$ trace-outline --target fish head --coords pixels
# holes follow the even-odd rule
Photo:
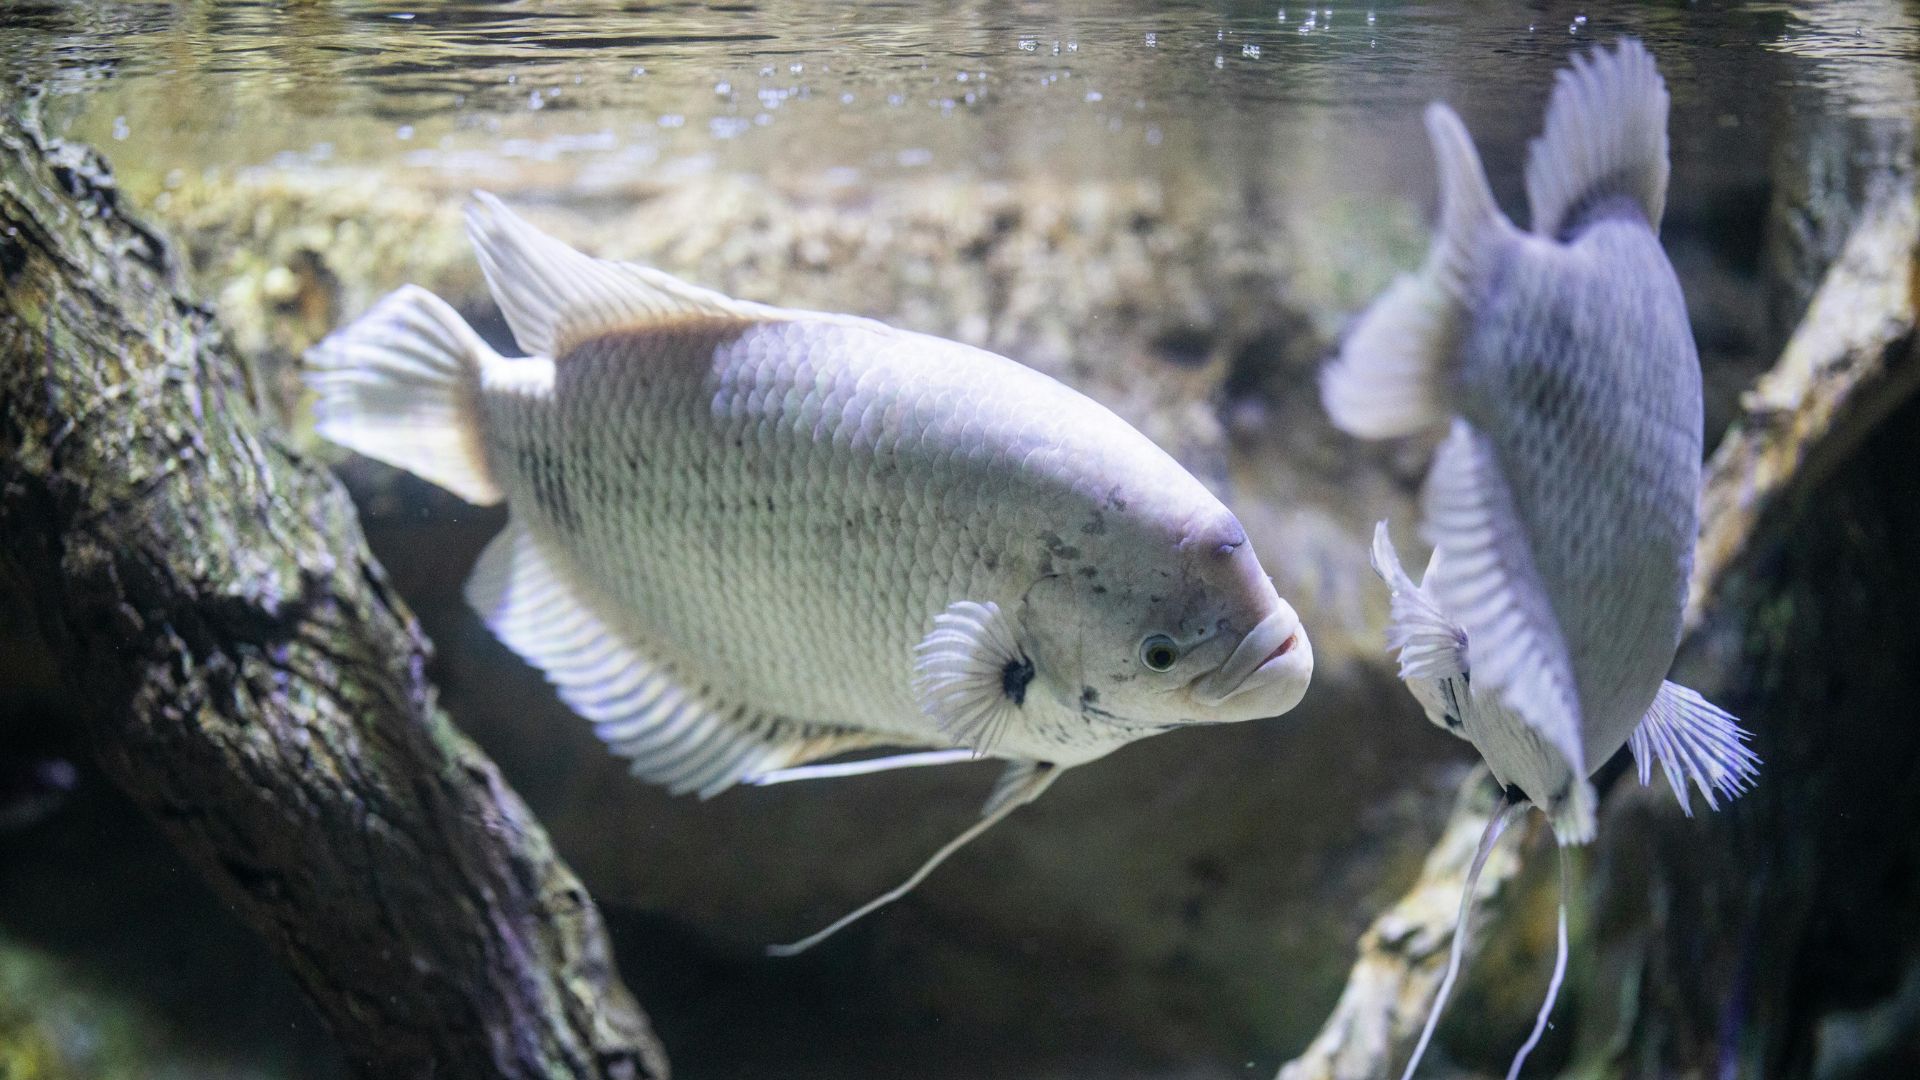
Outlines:
[[[1209,511],[1162,524],[1115,529],[1092,545],[1079,565],[1062,569],[1029,594],[1025,621],[1040,673],[1053,675],[1055,693],[1093,721],[1103,720],[1144,728],[1245,721],[1283,714],[1299,704],[1314,669],[1311,644],[1295,610],[1278,594],[1234,516],[1215,501]]]

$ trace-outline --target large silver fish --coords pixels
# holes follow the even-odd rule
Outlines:
[[[831,929],[905,891],[952,850],[1043,790],[1059,772],[1171,727],[1278,716],[1297,705],[1312,675],[1312,649],[1293,609],[1276,592],[1234,515],[1170,457],[1104,407],[1045,376],[988,352],[870,321],[737,301],[644,267],[589,258],[544,235],[483,193],[469,215],[469,230],[493,294],[527,357],[498,356],[438,297],[404,287],[309,354],[321,432],[338,443],[420,475],[478,504],[508,503],[510,524],[487,548],[467,588],[471,604],[644,779],[709,796],[735,784],[994,756],[1011,762],[984,817],[901,887]],[[807,767],[809,761],[877,745],[935,749],[870,761]]]
[[[1423,526],[1434,556],[1419,585],[1402,570],[1383,522],[1375,538],[1374,565],[1393,591],[1389,637],[1404,678],[1434,722],[1472,742],[1509,795],[1509,809],[1494,815],[1474,873],[1516,807],[1529,802],[1545,811],[1561,844],[1585,843],[1596,829],[1592,772],[1630,743],[1645,783],[1657,759],[1684,808],[1688,783],[1698,784],[1710,806],[1745,789],[1758,764],[1734,718],[1665,678],[1675,657],[1696,536],[1702,437],[1700,370],[1680,286],[1657,238],[1668,183],[1667,92],[1648,51],[1627,39],[1612,51],[1596,50],[1559,74],[1542,135],[1531,144],[1525,177],[1533,227],[1521,232],[1496,207],[1471,138],[1450,108],[1434,103],[1425,117],[1441,175],[1441,224],[1424,269],[1396,283],[1363,317],[1322,379],[1323,400],[1338,427],[1366,438],[1386,438],[1446,427],[1423,492]]]

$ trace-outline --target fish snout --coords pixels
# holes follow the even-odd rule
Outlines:
[[[1305,630],[1293,608],[1282,600],[1277,608],[1247,633],[1222,665],[1191,684],[1190,693],[1196,704],[1206,709],[1232,712],[1234,719],[1250,719],[1280,715],[1294,708],[1305,694],[1313,669],[1312,647]]]

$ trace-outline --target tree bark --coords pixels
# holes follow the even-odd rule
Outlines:
[[[424,673],[429,646],[365,545],[352,504],[330,474],[286,447],[263,421],[246,373],[209,310],[191,299],[168,243],[127,213],[104,162],[89,150],[46,138],[29,111],[0,117],[0,572],[28,602],[91,713],[87,721],[102,765],[281,955],[319,1007],[357,1071],[371,1077],[666,1077],[666,1060],[616,970],[597,908],[494,765],[448,722]]]
[[[1917,680],[1911,613],[1912,478],[1920,469],[1913,403],[1920,380],[1920,202],[1909,174],[1888,183],[1864,209],[1774,368],[1745,396],[1742,415],[1709,462],[1679,678],[1746,719],[1764,761],[1758,789],[1720,812],[1681,819],[1662,783],[1641,794],[1616,763],[1598,776],[1605,798],[1598,841],[1574,866],[1587,869],[1591,925],[1574,922],[1569,996],[1561,1001],[1557,1026],[1578,1028],[1577,1047],[1547,1047],[1540,1064],[1572,1056],[1574,1075],[1853,1075],[1839,1066],[1816,1070],[1823,1021],[1836,1017],[1865,1031],[1825,1060],[1856,1053],[1868,1069],[1920,1038],[1920,949],[1908,885],[1916,844],[1870,833],[1874,825],[1907,837],[1920,793],[1920,737],[1909,717]],[[1280,1070],[1280,1080],[1362,1080],[1395,1074],[1411,1049],[1445,965],[1466,868],[1494,794],[1483,769],[1468,781],[1416,884],[1364,934],[1345,990],[1314,1042]],[[1515,887],[1519,859],[1494,857],[1483,874],[1471,954],[1553,913]],[[1477,1036],[1512,1052],[1545,985],[1544,962],[1517,997],[1526,1013],[1475,1016]],[[1872,922],[1843,962],[1826,921]],[[1844,1009],[1878,1002],[1879,1008],[1851,1018]],[[1551,944],[1551,928],[1529,935]]]

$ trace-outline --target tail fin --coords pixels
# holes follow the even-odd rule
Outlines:
[[[1649,225],[1657,230],[1661,221],[1669,175],[1667,123],[1670,97],[1651,54],[1638,40],[1624,37],[1612,51],[1601,48],[1573,59],[1572,69],[1558,72],[1543,135],[1531,143],[1525,176],[1535,235],[1563,239],[1579,228],[1597,206],[1615,199],[1628,199],[1640,207]]]
[[[1451,412],[1448,388],[1457,341],[1470,318],[1468,290],[1472,271],[1488,243],[1508,224],[1494,202],[1475,147],[1458,116],[1438,102],[1427,110],[1426,122],[1438,165],[1441,195],[1441,221],[1426,264],[1418,274],[1402,277],[1365,313],[1346,340],[1337,359],[1321,373],[1322,400],[1335,425],[1355,436],[1378,439],[1412,434],[1443,422]]]
[[[481,506],[497,503],[504,497],[489,472],[481,439],[478,415],[481,367],[499,358],[443,300],[416,286],[406,286],[387,296],[357,321],[331,334],[306,354],[307,382],[317,395],[317,428],[323,436],[347,448],[411,472]]]

